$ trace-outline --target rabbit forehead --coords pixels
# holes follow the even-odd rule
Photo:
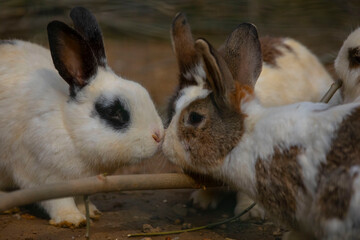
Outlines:
[[[203,88],[203,86],[190,86],[181,90],[179,94],[180,97],[177,99],[176,103],[175,110],[177,113],[182,111],[185,108],[191,103],[197,100],[197,99],[201,99],[205,98],[209,95],[210,91],[206,89]]]
[[[93,98],[98,99],[100,96],[110,101],[115,98],[118,98],[125,102],[134,115],[134,113],[141,115],[141,118],[146,117],[147,120],[157,119],[159,118],[154,105],[149,94],[145,88],[139,84],[133,81],[127,80],[116,75],[112,71],[99,69],[98,73],[96,77],[89,87],[89,91]]]

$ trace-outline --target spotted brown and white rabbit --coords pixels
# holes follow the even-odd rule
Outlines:
[[[350,34],[343,44],[339,52],[334,64],[336,72],[343,82],[342,91],[344,102],[345,103],[351,102],[356,100],[359,101],[360,91],[360,27]]]
[[[185,169],[213,176],[246,193],[266,210],[268,214],[294,231],[286,236],[301,239],[359,239],[360,230],[360,103],[332,106],[328,104],[305,102],[276,107],[264,107],[257,97],[254,88],[262,67],[262,57],[260,44],[256,28],[251,24],[243,23],[231,34],[241,40],[237,42],[237,48],[231,52],[236,60],[236,69],[229,66],[221,53],[215,49],[205,39],[198,39],[195,44],[195,49],[202,55],[205,71],[192,71],[192,77],[203,82],[203,86],[194,86],[193,94],[182,94],[177,101],[176,111],[166,132],[163,144],[163,152],[173,162]]]
[[[162,122],[147,91],[138,83],[124,79],[116,75],[107,64],[101,31],[95,18],[87,9],[79,7],[73,9],[70,14],[76,30],[62,22],[56,21],[49,23],[47,28],[50,48],[50,52],[41,46],[28,42],[17,40],[1,41],[0,47],[0,189],[28,188],[38,185],[95,175],[101,173],[110,173],[124,165],[134,163],[151,156],[159,149],[164,133]],[[46,201],[39,203],[49,215],[51,224],[62,226],[78,226],[85,222],[83,202],[71,197]],[[98,210],[91,204],[91,213],[94,217]]]
[[[263,61],[263,67],[260,75],[255,85],[255,92],[261,103],[265,106],[278,106],[303,101],[309,101],[318,102],[330,87],[333,82],[331,77],[316,57],[304,46],[298,42],[290,38],[279,38],[265,37],[260,39]],[[172,25],[171,33],[173,48],[177,58],[179,70],[179,83],[175,93],[171,99],[168,108],[168,121],[170,121],[176,111],[177,105],[180,105],[184,99],[181,95],[198,95],[205,83],[202,77],[205,73],[201,65],[201,59],[199,54],[195,51],[194,42],[189,24],[184,14],[179,12],[174,19]],[[234,77],[240,74],[237,64],[241,56],[232,54],[236,49],[243,39],[238,39],[235,31],[228,38],[220,49],[220,54],[224,59]],[[215,207],[217,206],[224,194],[216,190],[195,190],[191,196],[192,200],[202,208]],[[251,204],[252,200],[240,192],[237,195],[237,205],[235,209],[235,215]],[[264,211],[258,205],[242,218],[252,217],[264,217]],[[341,96],[339,92],[330,100],[334,104],[341,102]]]

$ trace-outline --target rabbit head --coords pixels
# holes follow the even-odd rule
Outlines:
[[[69,13],[74,23],[75,30],[63,23],[56,20],[48,24],[48,38],[53,62],[59,74],[69,84],[69,98],[64,107],[64,121],[75,146],[80,154],[91,162],[92,159],[101,159],[96,165],[133,162],[153,155],[157,150],[163,135],[163,128],[161,120],[147,91],[138,83],[124,79],[116,75],[107,64],[101,30],[94,16],[86,8],[76,7]]]
[[[344,42],[339,52],[334,64],[336,72],[343,82],[343,94],[344,102],[351,102],[355,100],[360,94],[360,48],[360,27],[358,29],[352,32]]]
[[[163,150],[170,160],[192,171],[209,174],[221,167],[223,160],[238,143],[243,135],[245,116],[241,110],[241,103],[252,97],[255,83],[261,71],[262,65],[261,51],[256,29],[252,24],[243,23],[229,36],[220,52],[215,49],[205,39],[198,39],[195,43],[193,59],[186,62],[197,62],[197,64],[189,65],[193,68],[182,68],[188,71],[180,74],[188,79],[192,79],[193,87],[187,87],[180,91],[176,101],[174,114],[166,134],[163,145]],[[200,62],[202,56],[204,68]]]

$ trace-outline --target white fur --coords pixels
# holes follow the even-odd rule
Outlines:
[[[97,74],[89,85],[85,87],[77,94],[76,100],[69,100],[69,86],[59,75],[53,65],[49,51],[38,45],[17,40],[15,45],[7,44],[0,44],[0,110],[1,114],[0,125],[0,189],[15,187],[26,188],[41,184],[55,182],[89,176],[101,173],[110,173],[123,165],[149,157],[157,151],[159,144],[151,136],[156,132],[163,136],[163,126],[149,95],[143,87],[136,83],[117,76],[109,69],[99,68]],[[129,129],[125,131],[116,131],[102,122],[99,117],[93,114],[95,101],[101,96],[116,96],[125,100],[130,110],[131,122]],[[49,214],[54,224],[58,224],[65,221],[76,225],[85,219],[77,208],[73,198],[65,198],[43,202],[42,205]]]
[[[282,55],[276,58],[276,66],[269,65],[265,63],[263,65],[262,71],[255,85],[255,92],[260,101],[263,105],[268,107],[277,106],[304,101],[318,102],[330,87],[333,82],[332,78],[319,61],[316,56],[300,43],[290,38],[284,39],[284,43],[293,50],[290,50],[284,47],[278,47],[282,54]],[[338,91],[329,102],[333,104],[337,104],[341,102],[341,95]]]
[[[353,48],[360,47],[360,27],[350,34],[343,44],[339,52],[334,64],[336,72],[343,82],[343,92],[344,102],[352,102],[360,96],[360,88],[359,84],[360,78],[360,67],[349,69],[349,62],[348,53],[349,49]]]

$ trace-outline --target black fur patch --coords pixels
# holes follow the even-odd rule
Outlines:
[[[349,68],[352,69],[360,67],[360,47],[357,47],[353,48],[349,48],[348,53],[349,64]]]
[[[116,130],[123,130],[127,128],[130,124],[131,120],[130,112],[126,104],[122,99],[116,98],[112,100],[107,99],[104,97],[100,97],[96,102],[94,108],[95,106],[95,111],[98,116],[103,120],[104,120],[106,124]]]
[[[102,36],[101,30],[95,17],[90,11],[85,8],[81,7],[75,7],[70,11],[70,16],[73,21],[75,29],[80,33],[89,44],[100,66],[105,67],[107,63],[106,62],[106,56]]]
[[[17,44],[16,40],[0,40],[0,44],[5,44],[16,45]]]

